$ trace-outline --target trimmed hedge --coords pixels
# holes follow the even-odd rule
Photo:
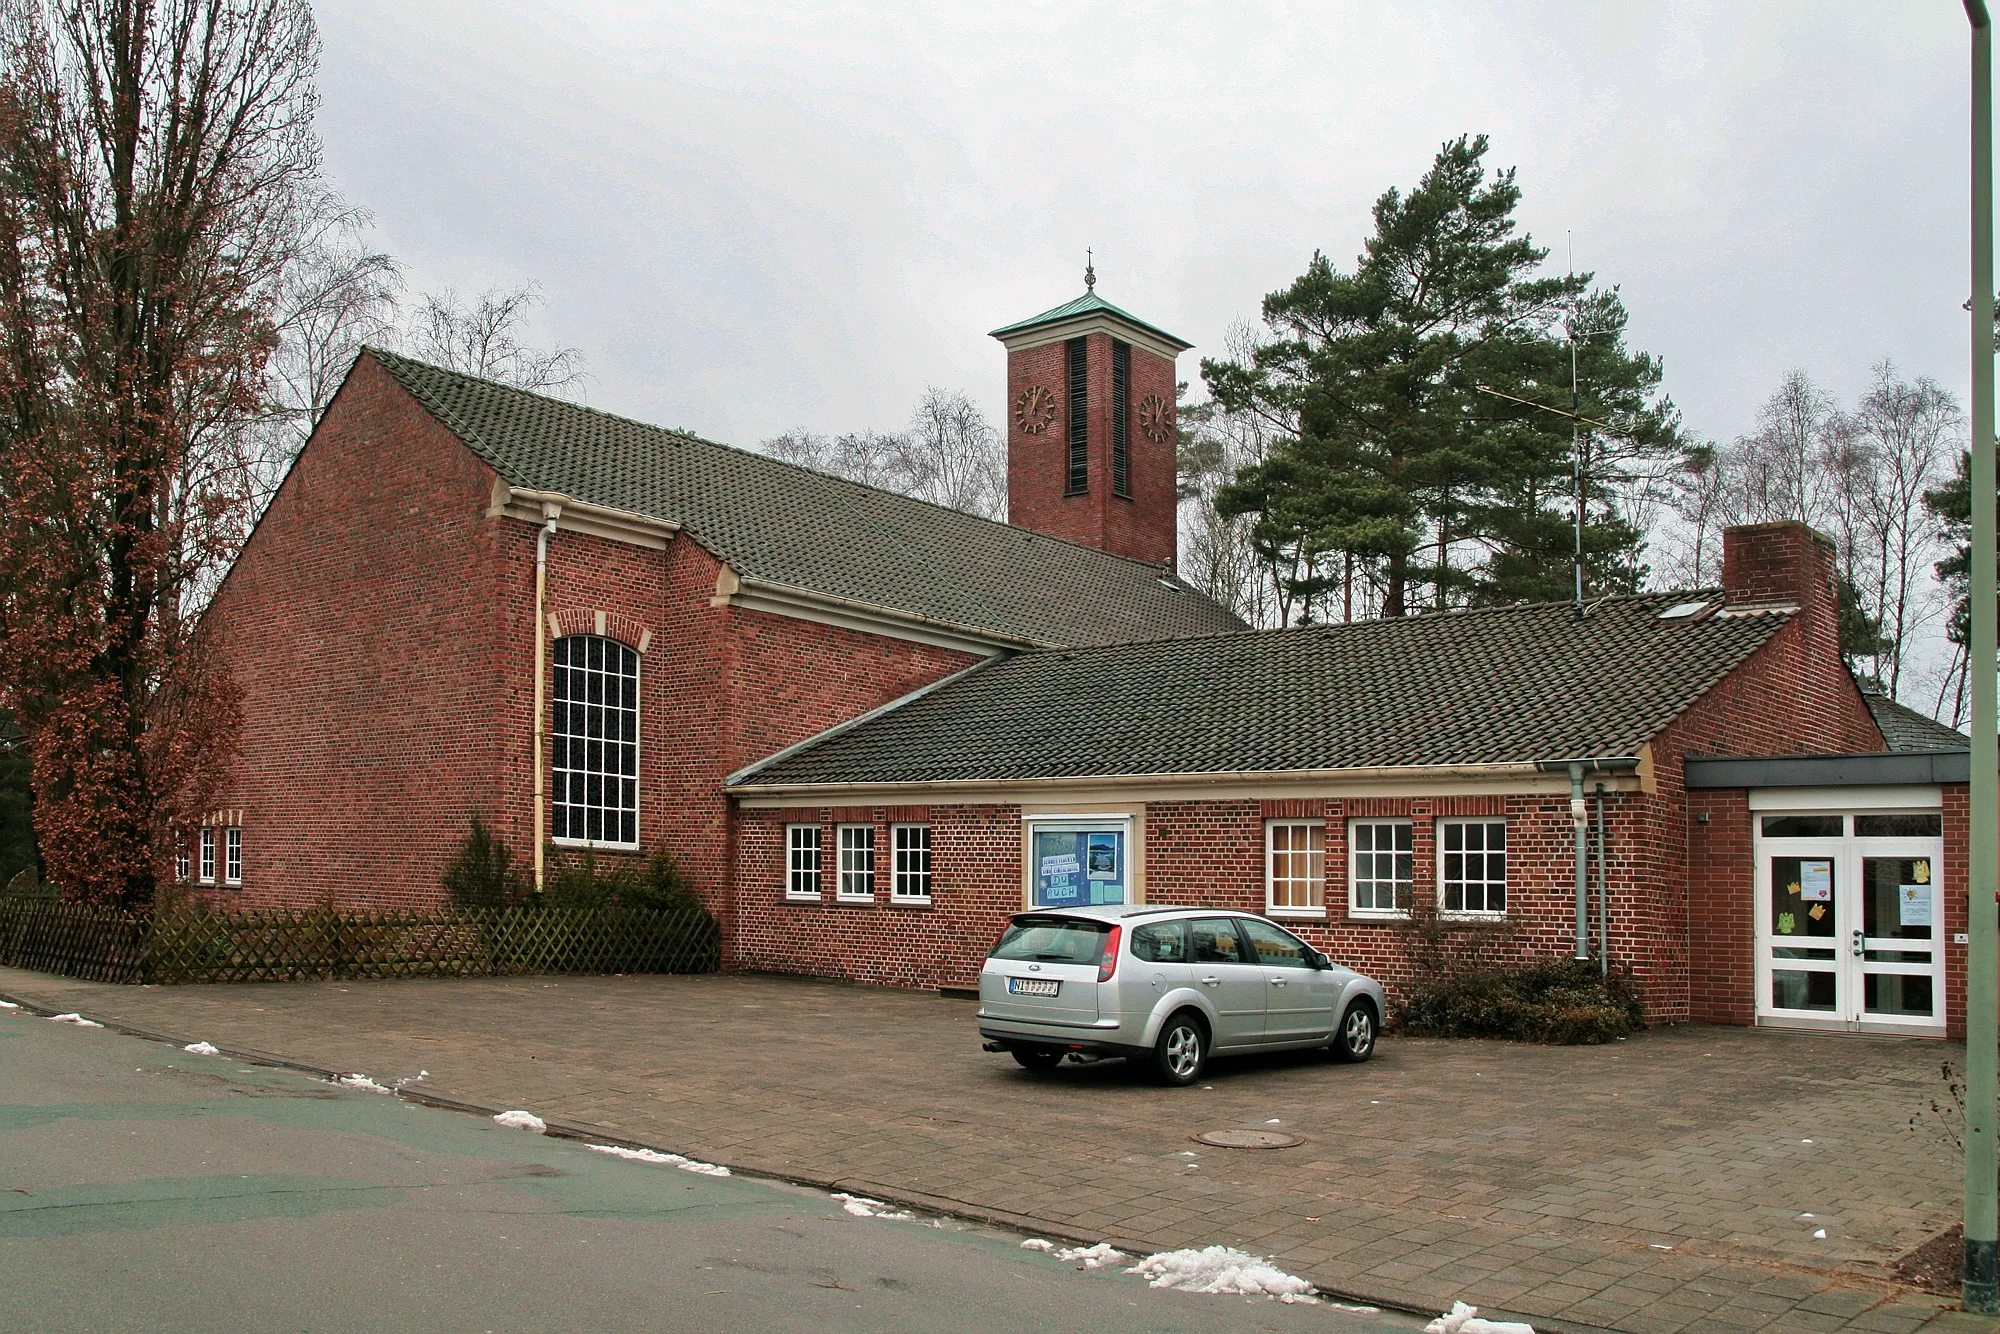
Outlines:
[[[1595,963],[1564,959],[1513,967],[1482,969],[1418,984],[1393,1006],[1398,1029],[1411,1035],[1456,1038],[1492,1038],[1548,1044],[1591,1044],[1607,1042],[1644,1027],[1642,1005],[1626,973],[1614,969],[1608,978],[1601,976]]]

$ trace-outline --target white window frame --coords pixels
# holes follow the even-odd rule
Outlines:
[[[589,745],[588,736],[556,731],[555,723],[555,674],[558,668],[553,659],[556,645],[565,641],[600,640],[632,654],[635,701],[632,711],[633,799],[632,809],[634,836],[632,840],[579,837],[570,835],[552,836],[550,842],[557,847],[626,850],[638,850],[643,842],[642,807],[644,696],[644,655],[634,646],[608,636],[588,633],[555,637],[550,643],[549,688],[549,764],[550,792],[547,798],[551,830],[555,827],[558,805],[588,809],[588,803],[558,802],[555,793],[570,781],[587,781],[591,775],[586,766],[556,763],[557,740],[565,741],[564,758],[568,760],[568,745]],[[572,663],[563,665],[562,670],[592,672],[587,664],[579,668]],[[607,813],[611,808],[599,802],[598,809]],[[599,773],[599,782],[607,781],[607,776]],[[623,814],[622,803],[616,813]]]
[[[211,826],[203,826],[200,831],[200,849],[198,871],[198,883],[211,885],[216,883],[216,873],[217,869],[215,829]]]
[[[785,896],[788,900],[816,902],[822,901],[824,884],[823,865],[823,828],[817,823],[792,823],[785,826],[786,867],[784,884]],[[809,846],[803,836],[809,830],[811,834]],[[799,887],[808,883],[813,887],[809,890]]]
[[[1461,919],[1500,920],[1506,917],[1505,899],[1510,898],[1507,870],[1511,863],[1511,847],[1506,845],[1506,821],[1504,817],[1482,816],[1439,817],[1435,825],[1437,881],[1436,887],[1438,910],[1442,916]],[[1448,856],[1446,828],[1451,825],[1498,825],[1502,828],[1503,846],[1500,851],[1504,859],[1501,879],[1496,882],[1483,877],[1478,883],[1488,888],[1484,897],[1490,901],[1490,887],[1497,882],[1502,892],[1503,905],[1498,911],[1490,908],[1472,909],[1446,907],[1446,860]],[[1491,855],[1490,850],[1482,848],[1480,856]],[[1474,883],[1462,880],[1461,884]]]
[[[875,899],[875,828],[874,824],[849,823],[838,825],[836,843],[839,858],[836,896],[839,901],[853,903],[873,903]],[[865,847],[850,847],[850,835],[866,835]],[[865,853],[865,865],[859,865],[860,858],[850,858],[851,853]]]
[[[242,829],[238,826],[227,826],[224,831],[223,884],[239,887],[242,883]]]
[[[174,864],[176,882],[184,884],[190,880],[192,875],[191,853],[187,834],[184,829],[176,840]]]
[[[1359,904],[1359,882],[1365,879],[1378,886],[1384,882],[1380,876],[1360,876],[1360,855],[1372,857],[1384,854],[1378,849],[1358,855],[1355,831],[1362,826],[1409,829],[1411,838],[1411,876],[1407,887],[1409,898],[1413,902],[1415,887],[1414,821],[1400,817],[1357,817],[1349,820],[1347,827],[1348,912],[1350,916],[1363,919],[1404,920],[1411,916],[1408,908],[1383,908],[1378,905],[1364,907]],[[1392,903],[1397,883],[1392,878],[1387,883],[1391,885]],[[1387,854],[1393,858],[1398,852],[1392,847]]]
[[[1024,838],[1021,893],[1023,909],[1039,910],[1034,901],[1036,878],[1032,860],[1038,832],[1114,832],[1120,834],[1125,861],[1122,886],[1124,905],[1144,904],[1145,900],[1140,869],[1140,853],[1134,841],[1134,821],[1129,811],[1099,814],[1023,814]]]
[[[1326,853],[1325,822],[1322,818],[1274,818],[1266,820],[1265,856],[1266,914],[1273,918],[1298,919],[1324,919],[1326,915],[1326,878],[1325,873]],[[1278,904],[1276,893],[1280,878],[1277,874],[1277,830],[1282,829],[1317,830],[1318,849],[1307,848],[1304,853],[1310,858],[1316,853],[1319,860],[1319,873],[1316,878],[1309,875],[1301,882],[1298,877],[1284,877],[1287,884],[1304,883],[1317,902],[1302,906],[1294,904]],[[1288,849],[1286,855],[1296,855],[1297,850]]]
[[[927,823],[898,823],[891,826],[892,867],[891,902],[929,904],[932,898],[932,827]],[[921,832],[921,846],[906,846],[906,838]],[[906,866],[906,858],[920,857],[920,868]],[[908,889],[912,884],[920,887],[915,893]]]

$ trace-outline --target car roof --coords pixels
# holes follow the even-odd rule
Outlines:
[[[1257,916],[1242,910],[1175,905],[1136,904],[1132,905],[1087,905],[1071,907],[1031,909],[1014,915],[1018,917],[1040,917],[1057,916],[1109,922],[1179,913],[1246,918]]]

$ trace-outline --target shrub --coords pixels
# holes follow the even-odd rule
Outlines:
[[[1593,963],[1566,959],[1471,971],[1421,982],[1394,1005],[1397,1027],[1417,1036],[1497,1038],[1538,1043],[1587,1044],[1606,1042],[1643,1027],[1643,1007],[1632,986],[1629,969],[1616,969],[1604,978]]]
[[[543,897],[549,906],[572,907],[615,906],[663,911],[699,906],[691,884],[665,846],[658,846],[643,862],[632,856],[616,855],[601,858],[590,848],[567,854],[551,850],[546,861]]]
[[[514,866],[512,852],[490,832],[478,817],[473,818],[468,834],[442,876],[442,882],[452,906],[460,909],[506,907],[520,902],[528,891],[524,879]]]

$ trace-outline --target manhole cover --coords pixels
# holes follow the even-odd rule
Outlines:
[[[1278,1149],[1298,1146],[1305,1142],[1301,1136],[1276,1131],[1227,1129],[1199,1133],[1192,1137],[1195,1141],[1218,1147],[1246,1149]]]

